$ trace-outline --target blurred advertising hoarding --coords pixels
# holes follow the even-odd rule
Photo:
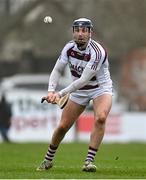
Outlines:
[[[26,142],[30,141],[33,142],[46,142],[51,140],[52,134],[58,123],[60,119],[61,114],[61,110],[55,105],[45,103],[41,104],[40,101],[41,98],[44,94],[44,92],[26,92],[26,95],[23,90],[23,92],[10,93],[9,98],[13,104],[13,111],[12,124],[10,132],[10,137],[13,141],[22,142]],[[103,142],[130,142],[134,141],[138,142],[140,141],[142,142],[146,141],[146,113],[122,112],[122,113],[111,112],[108,117],[106,125],[105,134]],[[76,140],[88,142],[90,135],[91,130],[94,122],[93,112],[89,111],[85,111],[79,118],[77,122],[76,132],[75,129],[75,125],[71,128],[65,137],[64,142],[71,142]]]
[[[31,90],[27,91],[22,91],[12,92],[8,94],[8,98],[12,104],[12,108],[13,112],[11,129],[10,130],[9,135],[11,140],[17,142],[26,142],[30,141],[33,142],[50,141],[53,131],[56,127],[59,121],[61,113],[61,110],[56,106],[58,105],[52,105],[45,102],[41,105],[41,97],[45,95],[44,92],[30,91]],[[66,136],[64,140],[68,142],[73,140],[74,138],[74,129],[72,128]]]
[[[52,134],[58,123],[60,119],[61,111],[57,105],[52,105],[45,102],[42,105],[41,100],[42,97],[47,95],[47,90],[49,75],[45,74],[37,75],[39,74],[24,74],[26,75],[19,74],[3,79],[0,85],[0,92],[5,94],[7,101],[11,104],[12,110],[11,127],[9,133],[10,140],[16,142],[40,142],[45,141],[47,142],[51,140]],[[66,135],[64,141],[67,142],[74,140],[74,126]],[[62,77],[61,83],[58,88],[63,88],[67,82]]]
[[[41,104],[40,100],[43,95],[44,97],[44,92],[31,91],[25,91],[9,92],[8,97],[7,97],[10,101],[12,105],[13,114],[12,119],[12,123],[11,128],[9,134],[11,140],[15,142],[46,142],[51,140],[51,136],[59,121],[60,120],[61,112],[57,105],[53,105],[45,103]],[[105,134],[103,142],[121,142],[142,141],[140,142],[146,141],[146,113],[139,113],[129,112],[131,113],[125,112],[119,113],[111,112],[108,117],[106,125]],[[90,137],[90,133],[94,122],[93,112],[89,111],[85,111],[79,118],[77,122],[76,127],[74,126],[70,129],[65,137],[64,142],[71,142],[76,140],[88,142]]]
[[[146,113],[125,112],[119,113],[111,112],[108,117],[105,130],[105,134],[104,137],[103,142],[146,142]],[[78,137],[80,140],[85,141],[89,140],[92,127],[93,127],[94,119],[93,113],[88,112],[80,116],[77,127],[79,132]]]

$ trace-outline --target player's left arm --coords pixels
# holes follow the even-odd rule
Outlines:
[[[92,70],[88,67],[86,67],[83,72],[80,78],[74,81],[68,86],[60,91],[59,90],[59,94],[61,97],[67,94],[68,93],[74,92],[75,91],[81,88],[87,84],[88,84],[88,83],[91,79],[96,73],[96,71]]]

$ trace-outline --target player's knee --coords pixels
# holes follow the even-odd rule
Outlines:
[[[103,125],[105,124],[106,118],[106,113],[103,112],[99,114],[95,117],[95,124],[96,126]]]

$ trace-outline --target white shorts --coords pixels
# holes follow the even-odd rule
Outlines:
[[[86,106],[89,104],[90,100],[95,99],[95,98],[104,94],[110,94],[112,97],[113,93],[113,90],[111,85],[107,86],[101,86],[97,88],[89,90],[78,90],[70,94],[70,99],[74,102],[81,105]]]

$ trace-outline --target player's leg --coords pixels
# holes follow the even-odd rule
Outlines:
[[[85,165],[83,166],[83,170],[86,171],[96,171],[96,166],[91,163],[95,160],[94,159],[97,151],[98,150],[103,138],[105,130],[105,125],[107,117],[111,108],[112,102],[112,96],[109,94],[104,94],[104,95],[97,97],[93,100],[94,115],[95,119],[94,125],[91,133],[89,147],[87,156],[85,161]],[[89,165],[89,169],[88,167]]]
[[[111,108],[112,102],[112,95],[108,94],[105,94],[101,96],[94,99],[93,102],[94,113],[95,121],[93,129],[91,133],[90,146],[96,149],[98,149],[100,145],[104,135],[105,127],[106,120]]]
[[[61,118],[61,120],[58,126],[55,130],[53,134],[52,139],[47,152],[44,160],[41,164],[37,169],[38,171],[45,170],[51,168],[53,164],[52,163],[54,156],[58,147],[60,143],[64,137],[66,133],[71,127],[82,112],[84,111],[85,107],[85,106],[80,105],[70,100],[69,100],[67,104],[63,110]]]
[[[52,137],[51,144],[56,147],[57,147],[63,138],[66,133],[71,127],[83,111],[84,111],[85,107],[85,106],[80,105],[70,100],[69,101],[68,103],[65,107],[62,113],[61,120],[58,126],[54,132]]]

